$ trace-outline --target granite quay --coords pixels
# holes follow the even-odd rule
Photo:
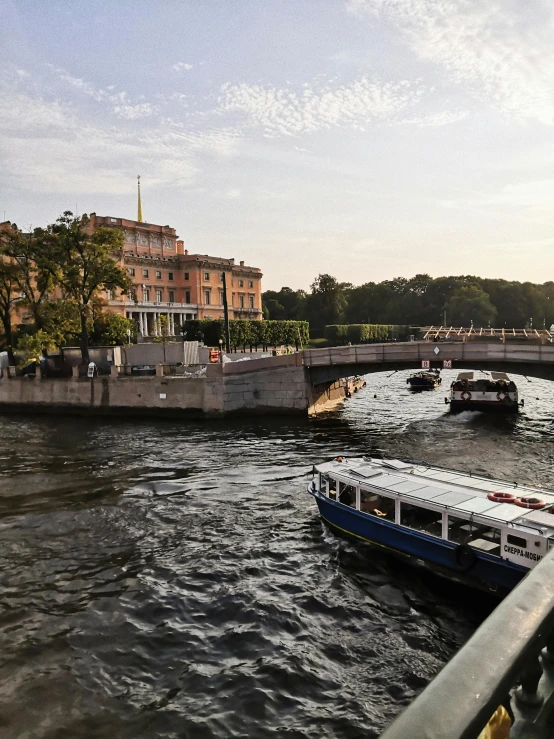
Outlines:
[[[122,364],[124,353],[115,348],[108,376],[85,377],[86,367],[73,366],[73,378],[41,378],[40,368],[35,379],[16,376],[13,368],[3,369],[0,384],[0,411],[92,414],[101,415],[138,415],[216,417],[263,414],[313,414],[343,399],[358,387],[356,376],[372,372],[420,366],[424,360],[438,367],[442,361],[452,362],[452,367],[502,369],[554,380],[554,346],[520,344],[502,345],[497,344],[443,343],[439,346],[424,342],[407,342],[301,351],[291,354],[215,364],[173,367],[168,364],[156,364],[154,376],[132,376],[130,365]]]

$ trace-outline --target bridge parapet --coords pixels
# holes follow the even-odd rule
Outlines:
[[[494,360],[515,363],[525,362],[554,363],[554,345],[518,344],[514,343],[504,344],[497,342],[478,343],[450,342],[443,341],[436,344],[425,341],[413,342],[399,342],[304,350],[303,355],[304,365],[309,367],[329,365],[404,362],[409,363],[422,359],[437,361],[444,359],[479,361]],[[438,348],[438,354],[434,351]]]

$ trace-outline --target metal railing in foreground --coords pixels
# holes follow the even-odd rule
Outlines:
[[[543,739],[554,737],[554,549],[548,554],[498,606],[420,695],[394,721],[381,735],[381,739],[476,739],[500,705],[511,706],[514,717],[509,739]]]

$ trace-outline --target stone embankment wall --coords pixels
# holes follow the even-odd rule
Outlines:
[[[205,376],[193,377],[171,376],[139,377],[117,375],[115,369],[111,377],[58,379],[46,378],[9,377],[6,371],[0,381],[0,412],[70,413],[84,415],[134,415],[168,417],[220,417],[237,414],[306,414],[311,400],[309,381],[299,353],[244,362],[208,365]]]

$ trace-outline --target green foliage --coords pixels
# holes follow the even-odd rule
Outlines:
[[[17,348],[17,353],[19,361],[19,365],[23,367],[34,361],[38,363],[41,356],[51,350],[57,348],[51,337],[46,331],[39,329],[36,333],[20,337]]]
[[[274,347],[282,345],[303,346],[309,342],[309,324],[304,321],[280,321],[232,320],[230,324],[230,334],[231,346],[235,348],[255,346]],[[219,346],[219,339],[225,340],[223,320],[188,320],[183,325],[183,334],[186,340],[202,340],[208,346]]]
[[[301,291],[294,292],[290,288],[265,292],[262,296],[271,318],[304,318],[310,321],[311,337],[323,337],[324,325],[347,324],[402,325],[409,324],[413,326],[442,325],[445,319],[448,325],[469,326],[472,319],[475,325],[488,325],[489,320],[499,326],[522,328],[533,323],[534,327],[548,327],[554,323],[554,281],[539,284],[514,282],[466,275],[432,278],[426,274],[417,274],[409,279],[400,277],[378,283],[370,282],[356,287],[340,283],[330,275],[321,275],[313,282],[311,294],[307,296]]]
[[[93,302],[100,297],[100,292],[106,289],[127,291],[132,285],[127,273],[111,255],[123,247],[123,236],[121,232],[113,229],[101,228],[90,234],[88,230],[89,221],[87,217],[74,218],[72,212],[66,211],[56,222],[45,229],[36,229],[33,237],[36,242],[36,247],[41,253],[41,267],[49,276],[53,285],[57,287],[65,298],[78,306],[80,325],[79,337],[83,362],[88,364],[89,324]]]
[[[325,338],[330,346],[344,345],[348,343],[357,344],[381,342],[405,338],[407,331],[407,326],[370,324],[334,324],[325,327]]]
[[[465,326],[472,324],[477,327],[481,327],[489,325],[493,325],[497,315],[497,310],[491,302],[488,294],[477,286],[466,286],[461,287],[454,291],[453,295],[445,305],[445,309],[448,315],[450,315],[453,323]]]
[[[94,342],[102,346],[110,346],[127,344],[129,340],[134,341],[136,340],[137,329],[136,322],[117,314],[106,311],[99,314],[94,321],[94,333],[93,338]],[[126,334],[128,330],[132,331],[130,337]]]

